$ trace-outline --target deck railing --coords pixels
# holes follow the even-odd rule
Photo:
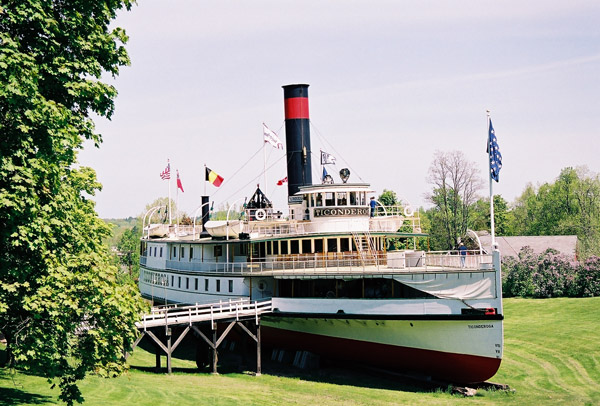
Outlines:
[[[166,260],[166,270],[209,273],[246,274],[273,273],[284,274],[288,273],[319,274],[331,274],[366,272],[383,273],[398,272],[459,271],[492,270],[492,255],[482,254],[478,251],[470,251],[464,257],[456,251],[425,252],[419,251],[377,251],[362,258],[357,252],[306,254],[292,254],[266,258],[254,258],[249,261],[239,262],[207,262]]]
[[[259,315],[272,311],[272,300],[252,301],[248,298],[240,298],[227,301],[220,301],[217,303],[189,305],[183,306],[172,305],[168,306],[154,307],[149,314],[144,314],[141,321],[136,323],[137,328],[144,329],[163,325],[165,326],[185,324],[191,324],[196,322],[209,321],[213,323],[218,320],[231,319],[237,320],[251,318],[255,318],[257,323]]]

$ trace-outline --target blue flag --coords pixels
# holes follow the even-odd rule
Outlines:
[[[325,181],[327,176],[328,176],[328,174],[324,166],[323,168],[323,174],[322,179],[323,183]]]
[[[489,162],[490,174],[491,178],[497,182],[499,181],[499,173],[502,166],[502,156],[500,152],[495,133],[492,123],[490,118],[489,127],[489,131],[487,148],[487,152],[489,155],[490,164]]]

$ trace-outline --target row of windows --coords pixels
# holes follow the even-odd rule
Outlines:
[[[311,207],[338,206],[346,206],[350,205],[355,206],[367,206],[366,196],[366,192],[325,192],[321,193],[307,194],[304,199],[308,200],[308,206]]]
[[[250,245],[252,252],[252,256],[256,258],[271,255],[306,254],[312,253],[357,251],[356,243],[352,237],[334,237],[332,238],[312,238],[261,242],[252,244],[242,244],[235,246],[235,255],[239,255],[244,256],[248,254],[248,245]],[[193,246],[186,247],[182,246],[178,247],[174,246],[172,249],[172,258],[177,258],[178,252],[180,256],[180,260],[193,258],[194,250]],[[223,256],[223,245],[213,245],[213,251],[214,259]],[[373,241],[375,249],[380,251],[385,245],[385,239],[381,238],[374,238]],[[157,246],[149,248],[149,256],[157,256]],[[163,247],[160,247],[159,256],[162,257]],[[186,253],[189,253],[189,258],[185,257]],[[204,260],[203,257],[197,259]]]
[[[202,278],[181,277],[181,276],[170,275],[170,280],[168,275],[163,273],[159,273],[148,271],[144,271],[142,277],[144,282],[155,285],[176,287],[180,289],[183,288],[190,291],[190,283],[193,283],[193,290],[199,291]],[[214,279],[215,283],[215,292],[221,292],[221,279]],[[210,290],[210,279],[204,277],[204,291],[207,292]],[[228,281],[228,292],[233,293],[234,281],[230,279]]]
[[[163,257],[163,247],[150,246],[148,250],[148,256],[157,257]],[[213,254],[215,258],[222,256],[222,246],[216,244],[213,248]],[[186,259],[186,247],[182,246],[179,249],[179,259]],[[176,246],[173,246],[172,251],[171,259],[177,258],[178,251]],[[188,259],[192,259],[194,254],[194,247],[190,245]],[[145,256],[144,251],[141,255]],[[241,255],[245,255],[244,251]],[[245,247],[245,245],[243,249],[245,252]]]

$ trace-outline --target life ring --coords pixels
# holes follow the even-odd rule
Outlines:
[[[412,217],[414,215],[414,211],[410,206],[406,206],[403,211],[405,216],[408,217]]]
[[[264,209],[259,209],[255,211],[255,216],[256,220],[261,221],[262,221],[266,219],[266,213]]]

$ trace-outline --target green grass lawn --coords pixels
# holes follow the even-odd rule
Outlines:
[[[446,390],[427,390],[390,378],[359,371],[351,371],[330,367],[320,371],[305,372],[289,368],[283,370],[267,363],[263,367],[263,375],[258,377],[243,373],[228,372],[224,367],[220,376],[195,372],[195,362],[176,358],[173,363],[176,372],[170,375],[147,372],[145,368],[154,366],[154,355],[138,348],[130,360],[132,368],[127,374],[116,379],[106,379],[90,376],[80,386],[88,405],[282,405],[387,405],[391,404],[456,405],[600,405],[600,298],[581,299],[549,299],[545,300],[505,299],[505,347],[503,364],[492,381],[510,385],[516,392],[479,391],[477,396],[469,398],[449,394]],[[57,400],[58,389],[51,390],[45,379],[0,369],[0,405],[61,405]]]

